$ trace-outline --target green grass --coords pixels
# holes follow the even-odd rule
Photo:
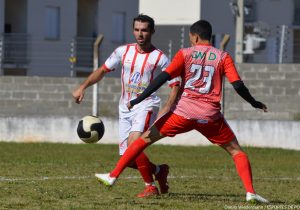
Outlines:
[[[118,158],[118,146],[96,144],[92,145],[84,144],[77,145],[65,144],[29,143],[0,143],[0,209],[123,209],[173,209],[220,209],[232,207],[236,209],[251,205],[245,202],[245,192],[235,170],[233,162],[225,152],[216,146],[202,147],[152,146],[146,150],[152,161],[156,163],[168,163],[170,167],[170,194],[155,198],[147,199],[139,199],[134,196],[145,187],[137,171],[126,169],[114,187],[109,189],[99,184],[94,177],[94,172],[108,172],[113,168]],[[289,205],[300,206],[300,151],[258,148],[245,148],[251,160],[254,178],[254,185],[257,192],[272,201],[272,205]],[[130,179],[126,177],[136,177]]]

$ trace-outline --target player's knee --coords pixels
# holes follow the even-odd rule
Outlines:
[[[143,133],[141,137],[145,142],[150,143],[151,141],[150,134],[150,130],[147,130],[147,131]]]
[[[221,145],[221,147],[227,151],[231,156],[234,156],[239,153],[243,152],[243,151],[238,142],[235,136],[230,142],[224,145]]]
[[[160,133],[155,126],[152,126],[150,129],[143,133],[142,138],[146,141],[144,142],[153,143],[157,141],[162,138],[163,138],[163,137]]]

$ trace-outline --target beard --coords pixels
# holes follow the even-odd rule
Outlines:
[[[145,38],[141,40],[138,40],[136,37],[136,42],[141,46],[145,46],[149,44],[150,42],[151,44],[151,38]]]

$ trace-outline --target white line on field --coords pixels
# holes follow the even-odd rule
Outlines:
[[[14,178],[4,177],[0,177],[0,182],[15,182],[34,181],[38,181],[57,180],[74,180],[91,179],[95,177],[93,176],[59,176],[57,177],[44,177],[24,178]],[[230,180],[233,178],[229,177],[224,177],[204,176],[168,176],[168,179],[185,179],[192,178],[211,179],[216,179],[220,180],[221,179]],[[279,181],[300,181],[300,177],[263,177],[261,178],[253,178],[256,180],[260,180]],[[130,176],[126,177],[121,177],[118,179],[141,179],[141,177],[137,176]]]

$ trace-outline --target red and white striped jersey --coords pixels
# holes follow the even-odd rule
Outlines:
[[[155,48],[150,52],[140,53],[137,48],[137,44],[134,43],[118,47],[111,55],[102,66],[108,71],[114,71],[120,64],[122,69],[121,76],[122,90],[121,97],[119,103],[119,110],[122,112],[128,112],[128,109],[126,105],[129,101],[135,99],[138,95],[142,93],[154,78],[157,73],[158,69],[164,71],[169,64],[169,60],[165,54],[160,50]],[[149,97],[142,103],[135,107],[131,110],[137,109],[144,106],[155,106],[159,107],[160,103],[160,98],[154,93]],[[179,83],[179,78],[176,78],[168,83],[171,86]]]
[[[232,59],[228,53],[220,50],[210,45],[197,45],[192,47],[182,49],[177,53],[169,66],[166,70],[171,76],[173,78],[180,75],[182,78],[182,84],[183,92],[181,97],[173,111],[175,113],[188,119],[207,120],[213,120],[217,119],[221,116],[220,109],[220,102],[222,94],[222,82],[224,74],[228,79],[230,83],[240,79]]]

